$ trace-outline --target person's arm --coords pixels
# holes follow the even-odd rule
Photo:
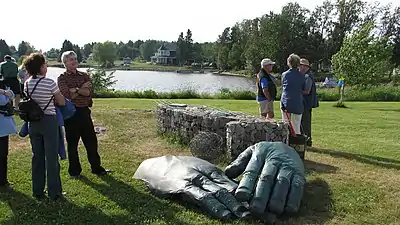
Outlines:
[[[2,95],[6,96],[1,99],[5,101],[0,101],[0,105],[4,105],[8,102],[13,100],[15,96],[12,90],[8,89],[0,89],[0,95]]]
[[[308,76],[307,77],[306,75],[304,88],[302,92],[304,95],[309,95],[311,92],[312,83],[312,79]]]
[[[63,95],[61,93],[56,83],[53,81],[50,87],[50,90],[54,97],[56,103],[60,106],[64,106],[65,104],[65,99]]]
[[[6,89],[8,90],[5,90],[5,95],[9,97],[8,98],[10,99],[10,101],[14,100],[15,96],[14,92],[10,89]]]
[[[260,82],[262,90],[268,101],[271,101],[271,97],[268,90],[268,80],[265,78],[261,78]]]
[[[88,97],[88,96],[92,96],[93,92],[92,86],[92,82],[90,76],[87,74],[85,74],[85,83],[78,89],[77,93],[80,95]]]
[[[61,94],[65,97],[69,99],[74,99],[79,95],[76,93],[74,93],[70,91],[70,89],[67,84],[65,80],[65,77],[61,75],[61,76],[58,77],[58,82],[57,80],[59,91],[60,89]]]

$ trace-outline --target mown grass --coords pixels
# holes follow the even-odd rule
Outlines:
[[[156,135],[156,122],[154,114],[150,111],[159,100],[147,99],[96,99],[93,114],[95,124],[107,127],[106,135],[99,137],[100,151],[103,165],[114,171],[109,177],[99,178],[91,174],[84,149],[80,150],[84,178],[80,180],[70,179],[67,173],[68,162],[62,161],[62,180],[67,200],[59,202],[44,201],[39,203],[31,197],[30,159],[31,155],[28,139],[12,138],[9,160],[9,178],[13,185],[13,189],[8,191],[4,190],[0,193],[0,224],[167,224],[223,224],[222,222],[211,219],[197,210],[174,201],[170,201],[152,196],[143,183],[132,178],[137,166],[146,158],[169,154],[188,155],[187,149],[173,145]],[[369,103],[349,102],[346,109],[332,107],[333,103],[324,103],[313,113],[313,138],[315,147],[306,154],[307,182],[302,207],[298,215],[290,218],[280,218],[277,224],[400,224],[400,218],[400,162],[398,134],[400,103]],[[257,104],[253,101],[182,99],[173,102],[206,105],[231,110],[257,114]],[[244,222],[236,221],[228,224],[258,224],[258,222]],[[277,111],[279,106],[278,101],[274,106]]]
[[[256,92],[249,90],[230,90],[225,88],[214,94],[204,93],[200,93],[193,90],[186,90],[171,92],[157,92],[153,90],[137,91],[100,91],[95,94],[95,98],[136,98],[159,99],[224,99],[247,100],[254,100],[256,97]],[[397,86],[391,86],[382,86],[366,88],[346,88],[344,98],[345,101],[400,101],[400,88]],[[318,97],[320,101],[338,101],[340,97],[339,91],[335,88],[329,89],[326,88],[317,90]],[[278,93],[278,99],[280,99],[281,92],[279,88]]]

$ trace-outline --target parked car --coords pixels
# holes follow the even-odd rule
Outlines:
[[[332,77],[326,77],[324,82],[322,83],[322,87],[329,88],[333,88],[337,87],[337,84],[338,80],[336,78]]]

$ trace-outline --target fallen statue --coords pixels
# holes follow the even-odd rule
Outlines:
[[[303,194],[305,180],[303,163],[299,156],[293,148],[281,142],[268,142],[264,141],[251,146],[244,151],[223,171],[213,164],[199,158],[188,156],[165,156],[148,159],[142,162],[135,173],[134,178],[143,180],[151,192],[160,197],[178,194],[182,195],[200,207],[214,217],[225,220],[233,217],[242,218],[247,218],[252,214],[262,218],[268,213],[279,215],[284,212],[291,213],[298,212]],[[239,182],[234,181],[241,175],[243,175]]]

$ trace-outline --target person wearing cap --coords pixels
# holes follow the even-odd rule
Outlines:
[[[305,88],[303,92],[303,96],[304,110],[302,116],[301,125],[303,129],[303,133],[308,137],[307,145],[311,147],[312,145],[311,133],[312,109],[318,107],[319,103],[317,95],[316,90],[315,80],[313,76],[310,72],[310,64],[308,60],[304,58],[303,57],[300,61],[299,71],[305,75]]]
[[[259,106],[260,114],[263,118],[268,119],[274,119],[274,108],[273,103],[276,97],[276,85],[274,81],[275,78],[271,75],[272,68],[275,63],[270,59],[266,58],[261,61],[261,67],[260,71],[257,75],[257,99]]]
[[[288,70],[282,74],[281,83],[282,87],[281,104],[282,119],[285,121],[291,120],[293,126],[295,134],[301,134],[301,122],[302,114],[304,110],[303,99],[303,92],[305,88],[305,75],[298,70],[300,63],[300,57],[295,54],[291,54],[287,59]]]

